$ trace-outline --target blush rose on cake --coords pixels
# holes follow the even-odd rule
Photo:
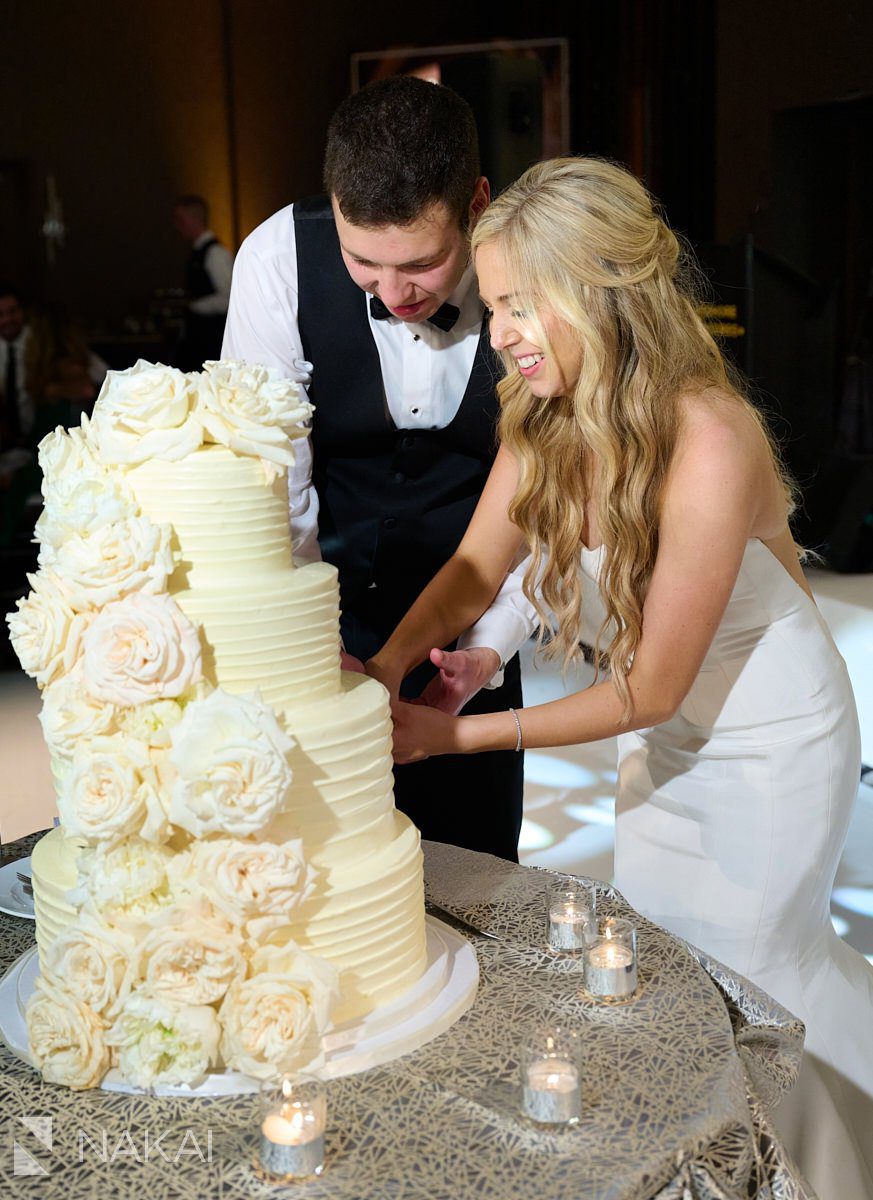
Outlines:
[[[238,1071],[257,1079],[321,1067],[325,1032],[398,997],[420,977],[426,964],[421,850],[416,829],[392,805],[389,704],[380,684],[340,672],[337,573],[325,563],[294,566],[285,477],[312,411],[299,386],[267,368],[236,362],[207,363],[199,373],[139,362],[127,371],[110,372],[90,417],[71,430],[57,429],[40,444],[44,507],[36,527],[40,565],[7,624],[22,667],[42,688],[41,724],[52,762],[61,824],[34,847],[32,867],[40,973],[26,1010],[31,1057],[46,1079],[76,1089],[95,1087],[114,1069],[130,1086],[197,1085],[213,1070]]]

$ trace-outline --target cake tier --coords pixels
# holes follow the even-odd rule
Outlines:
[[[340,687],[339,605],[336,568],[324,563],[314,563],[297,570],[287,569],[264,576],[249,572],[227,579],[223,585],[199,586],[174,593],[174,598],[191,622],[200,625],[204,675],[212,682],[235,694],[259,689],[264,702],[279,709],[334,697]]]
[[[278,708],[326,698],[339,690],[339,603],[336,570],[323,562],[295,570],[292,565],[285,471],[273,478],[258,459],[237,455],[222,446],[208,445],[177,462],[148,461],[128,471],[126,478],[143,512],[155,523],[171,523],[178,563],[167,588],[191,621],[201,626],[206,677],[233,693],[260,689],[263,701]]]
[[[294,775],[285,810],[275,818],[266,834],[272,841],[302,836],[308,860],[321,869],[363,860],[391,835],[394,814],[391,745],[392,730],[387,692],[378,682],[359,674],[342,672],[340,694],[318,704],[296,705],[280,710],[283,725],[296,744],[287,757]]]
[[[188,587],[235,584],[252,572],[260,576],[276,571],[282,573],[292,567],[286,475],[280,468],[269,474],[258,458],[239,455],[220,445],[205,445],[177,462],[149,460],[126,471],[125,478],[143,511],[154,523],[170,523],[174,530],[174,546],[180,556],[170,591]]]
[[[422,866],[418,832],[404,815],[392,810],[380,844],[356,864],[337,861],[318,870],[314,892],[294,915],[281,937],[334,964],[341,972],[341,998],[333,1016],[336,1023],[359,1017],[403,994],[422,974],[426,959]],[[66,895],[76,884],[78,843],[56,827],[35,846],[31,859],[37,943],[41,955],[74,919],[77,911]]]
[[[67,894],[77,883],[76,863],[80,844],[74,839],[68,838],[60,826],[50,831],[34,846],[31,856],[31,868],[34,902],[37,945],[41,956],[63,929],[73,922],[77,911],[67,898]]]
[[[422,870],[418,831],[393,805],[390,749],[391,727],[387,694],[379,683],[360,675],[343,673],[341,692],[330,700],[283,709],[284,724],[296,743],[288,758],[294,774],[288,805],[263,833],[263,841],[302,838],[305,856],[317,873],[313,893],[288,926],[287,936],[311,952],[334,963],[343,973],[338,1022],[361,1015],[402,993],[420,975],[426,961]],[[56,828],[38,843],[31,857],[38,944],[42,952],[76,913],[65,894],[76,884],[76,844]]]

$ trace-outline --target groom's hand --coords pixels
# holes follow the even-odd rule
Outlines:
[[[468,650],[448,651],[433,649],[430,653],[430,660],[439,670],[438,674],[427,686],[417,702],[442,711],[454,715],[489,681],[500,667],[500,658],[496,651],[487,647],[476,647]]]

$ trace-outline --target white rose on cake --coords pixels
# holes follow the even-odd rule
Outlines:
[[[170,461],[179,460],[195,450],[203,440],[202,426],[195,412],[197,393],[195,380],[176,369],[140,360],[128,370],[109,372],[96,402],[88,433],[88,443],[94,447],[101,462],[107,465],[130,465],[154,458]]]
[[[290,439],[305,435],[304,423],[311,418],[313,408],[303,396],[300,385],[285,378],[274,368],[232,360],[205,362],[199,392],[201,420],[209,438],[240,453],[253,455],[288,467],[295,461]]]
[[[182,721],[172,729],[172,749],[169,756],[177,771],[170,808],[170,821],[199,838],[216,832],[248,837],[262,830],[283,806],[293,776],[286,756],[295,745],[282,729],[271,709],[262,702],[257,692],[235,697],[218,688],[204,700],[192,702],[186,708]]]
[[[146,743],[153,748],[162,748],[169,747],[171,743],[171,728],[181,720],[184,710],[183,705],[174,699],[159,699],[120,710],[118,714],[119,728],[128,735]]]
[[[88,843],[116,841],[140,830],[148,816],[146,791],[142,772],[151,768],[148,747],[122,735],[98,737],[76,747],[70,770],[64,777],[63,788],[58,798],[58,810],[67,833],[84,838]]]
[[[175,858],[170,868],[173,889],[178,894],[205,895],[218,912],[254,941],[264,940],[271,932],[286,924],[293,913],[311,895],[315,874],[305,860],[302,841],[293,839],[280,843],[223,838],[194,842],[189,850]]]
[[[164,767],[169,765],[162,761],[160,755],[150,751],[151,765],[139,772],[142,780],[140,795],[145,809],[145,818],[139,832],[139,836],[148,842],[161,844],[169,841],[174,832],[169,819],[170,790],[164,778]]]
[[[172,530],[168,524],[154,524],[145,517],[130,517],[121,521],[99,527],[86,537],[75,533],[56,547],[44,543],[39,557],[42,566],[51,568],[64,580],[76,609],[98,608],[131,593],[163,593],[174,566],[171,545]]]
[[[295,946],[259,946],[251,960],[250,978],[233,982],[219,1010],[223,1031],[221,1050],[226,1066],[261,1079],[274,1078],[284,1073],[318,1069],[324,1061],[322,1038],[329,1026],[331,1012],[339,994],[339,973],[330,963],[303,953]]]
[[[77,744],[115,730],[118,709],[113,705],[95,699],[85,690],[80,661],[74,670],[49,685],[42,693],[42,708],[39,716],[45,740],[52,756],[65,760],[71,760]]]
[[[76,473],[61,478],[50,486],[44,484],[45,506],[35,526],[35,534],[41,544],[40,564],[50,564],[58,547],[74,536],[87,536],[108,525],[112,525],[138,515],[138,506],[130,491],[124,487],[118,479],[113,479],[104,473],[92,476]]]
[[[16,610],[6,615],[11,642],[25,673],[33,677],[41,687],[73,668],[83,649],[83,636],[90,618],[74,611],[70,593],[60,578],[50,571],[41,571],[27,577],[33,591],[18,600]]]
[[[130,964],[135,945],[131,936],[87,914],[80,914],[74,924],[62,930],[40,957],[40,969],[43,977],[86,1006],[104,1021],[110,1022],[115,1018],[129,991],[131,982]]]
[[[98,1086],[110,1065],[110,1053],[105,1039],[103,1022],[92,1010],[62,987],[39,976],[25,1012],[31,1056],[46,1081],[79,1090]]]
[[[70,902],[115,925],[137,931],[156,919],[173,905],[175,900],[167,874],[173,853],[163,846],[151,844],[136,835],[112,845],[104,844],[83,850],[78,860],[78,886],[68,894]]]
[[[187,910],[179,910],[172,915],[170,924],[160,923],[149,932],[138,948],[133,967],[134,979],[143,983],[151,995],[174,1003],[195,1005],[211,1004],[222,999],[234,977],[245,975],[246,964],[239,942],[227,924]]]
[[[62,484],[66,480],[84,475],[95,479],[104,473],[104,469],[93,452],[88,440],[89,424],[87,415],[83,414],[81,427],[74,427],[67,431],[61,426],[43,437],[38,447],[38,463],[43,476],[42,491],[44,498],[50,494],[51,489]]]
[[[130,706],[161,698],[174,698],[186,691],[202,677],[201,654],[198,631],[169,596],[136,593],[106,605],[93,620],[84,639],[84,677],[87,690],[97,698],[123,706]]]
[[[141,1088],[162,1084],[185,1084],[193,1086],[202,1081],[210,1067],[217,1064],[221,1031],[215,1011],[209,1006],[178,1005],[150,994],[144,989],[133,992],[128,998],[122,1012],[106,1036],[107,1044],[118,1051],[118,1066],[125,1080]]]

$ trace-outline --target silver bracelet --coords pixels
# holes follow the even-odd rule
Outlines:
[[[515,709],[511,707],[507,711],[512,714],[515,722],[517,733],[517,740],[515,748],[515,752],[521,752],[523,748],[523,740],[522,729],[519,717]]]

